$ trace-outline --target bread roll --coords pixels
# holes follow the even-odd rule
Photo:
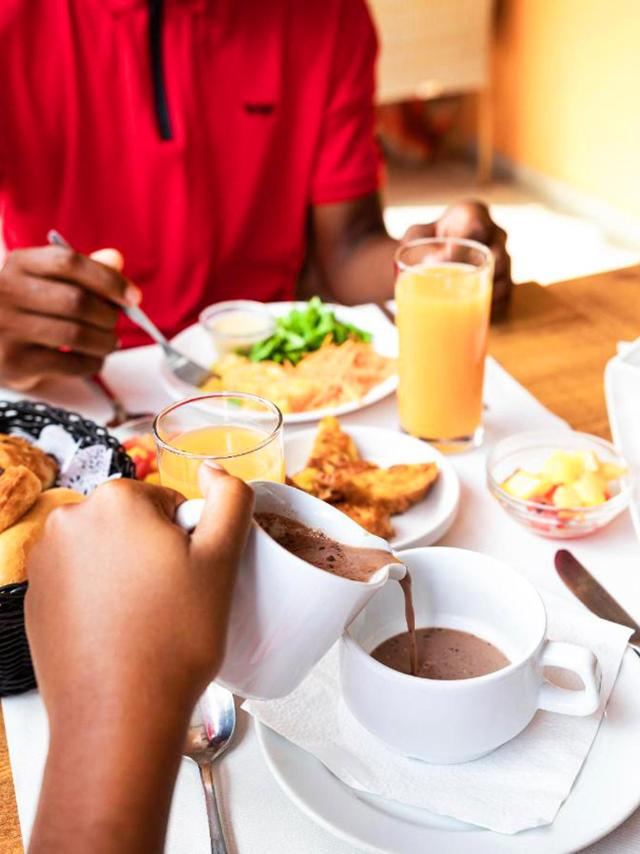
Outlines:
[[[46,491],[41,494],[28,512],[15,524],[0,534],[0,586],[25,581],[27,576],[26,565],[29,549],[39,536],[50,512],[58,506],[81,502],[84,496],[72,490],[64,488],[55,488]]]
[[[41,493],[41,483],[37,476],[29,469],[22,465],[8,467],[0,477],[0,533],[11,526],[31,508]]]
[[[58,474],[58,465],[54,459],[39,448],[22,438],[14,435],[0,434],[0,470],[6,470],[12,466],[23,465],[34,473],[39,479],[42,485],[42,489],[48,489],[53,485]]]

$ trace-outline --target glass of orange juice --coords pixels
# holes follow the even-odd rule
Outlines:
[[[399,248],[396,254],[397,274],[395,292],[400,353],[398,398],[401,427],[409,433],[433,443],[442,450],[452,452],[478,446],[482,440],[482,396],[493,278],[493,256],[488,248],[474,241],[442,237],[411,241]]]
[[[159,413],[154,422],[160,480],[163,485],[174,489],[189,499],[201,497],[198,481],[198,469],[203,461],[213,461],[243,481],[264,480],[284,482],[285,476],[282,437],[282,413],[274,403],[254,395],[234,392],[219,392],[195,397],[172,404]]]

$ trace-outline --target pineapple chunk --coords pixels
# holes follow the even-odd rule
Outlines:
[[[581,500],[574,486],[567,486],[559,485],[554,491],[552,499],[554,506],[562,509],[575,508],[582,506]]]
[[[569,485],[579,478],[583,473],[585,469],[585,462],[581,454],[559,450],[552,453],[546,461],[541,472],[552,484],[563,485]]]
[[[606,499],[606,481],[598,473],[587,471],[580,478],[573,483],[573,488],[579,497],[581,505],[586,507],[595,506],[605,503]]]
[[[578,455],[583,459],[584,471],[598,472],[601,466],[601,462],[596,453],[592,450],[578,452]]]
[[[539,474],[529,472],[519,469],[512,474],[508,479],[501,484],[502,489],[514,497],[520,499],[525,500],[544,495],[552,486],[548,479]]]
[[[611,481],[616,480],[627,473],[627,469],[611,463],[601,463],[599,472],[601,476],[607,483]]]

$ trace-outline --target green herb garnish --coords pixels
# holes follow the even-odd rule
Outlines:
[[[252,346],[247,355],[252,362],[270,360],[280,363],[287,361],[295,366],[306,353],[319,349],[326,340],[339,345],[350,339],[366,342],[371,342],[371,334],[350,324],[339,321],[332,310],[315,295],[303,310],[294,309],[286,315],[277,319],[275,333],[268,338]]]

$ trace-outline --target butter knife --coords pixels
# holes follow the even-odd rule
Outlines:
[[[590,611],[600,618],[615,622],[633,629],[633,633],[627,642],[635,647],[640,646],[640,626],[567,549],[561,549],[555,555],[555,567],[558,574],[568,588]]]

